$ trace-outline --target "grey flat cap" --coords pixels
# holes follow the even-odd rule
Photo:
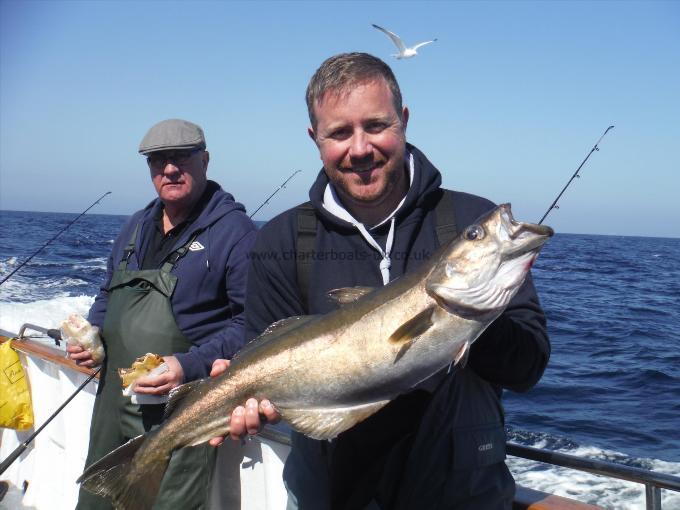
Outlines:
[[[167,150],[175,150],[206,149],[206,144],[202,127],[187,121],[179,119],[169,119],[160,122],[150,128],[142,140],[139,147],[139,153],[145,155],[153,152]]]

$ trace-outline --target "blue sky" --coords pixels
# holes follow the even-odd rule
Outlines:
[[[303,200],[320,167],[317,151],[306,133],[308,121],[303,95],[308,80],[323,59],[342,51],[366,51],[385,59],[394,70],[411,113],[407,136],[441,170],[445,186],[482,195],[498,202],[511,202],[516,218],[536,222],[607,127],[615,125],[560,202],[545,222],[561,232],[680,237],[680,2],[131,2],[0,1],[0,209],[80,212],[107,190],[114,192],[91,212],[129,215],[154,197],[144,159],[135,152],[141,138],[152,123],[177,116],[203,125],[211,155],[209,174],[252,211],[295,170],[303,171],[254,218],[262,221]],[[410,44],[435,37],[438,41],[421,49],[419,57],[404,61],[392,60],[393,46],[371,23],[388,27]]]

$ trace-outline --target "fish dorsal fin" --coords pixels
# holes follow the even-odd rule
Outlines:
[[[376,288],[365,286],[357,286],[355,287],[349,287],[334,289],[328,292],[327,294],[332,300],[341,305],[347,304],[355,301],[367,294],[371,293]]]
[[[327,408],[306,408],[302,409],[277,407],[284,420],[290,423],[294,429],[314,439],[331,439],[370,416],[390,402],[388,400],[350,406]]]
[[[256,349],[275,335],[277,336],[302,325],[316,318],[318,315],[305,315],[303,316],[294,316],[279,320],[273,323],[269,326],[257,337],[256,337],[242,347],[236,354],[232,360],[236,360]]]
[[[164,419],[167,419],[181,403],[186,396],[191,392],[210,381],[210,379],[201,379],[183,384],[172,389],[169,394],[169,398],[164,411]]]
[[[254,340],[261,338],[261,337],[275,333],[279,334],[305,323],[317,316],[311,315],[304,315],[302,316],[294,316],[279,320],[273,323],[266,328],[263,333]]]

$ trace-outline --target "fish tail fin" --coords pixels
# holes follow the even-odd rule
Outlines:
[[[157,448],[153,451],[149,448],[144,448],[138,453],[143,444],[148,442],[155,432],[135,437],[86,468],[77,481],[88,491],[94,494],[110,498],[117,510],[148,510],[152,508],[171,457],[171,451],[161,451]]]

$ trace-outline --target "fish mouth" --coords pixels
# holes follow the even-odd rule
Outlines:
[[[445,274],[439,282],[433,282],[428,285],[427,290],[440,306],[450,313],[466,318],[476,320],[490,317],[501,312],[516,293],[536,259],[541,248],[554,233],[552,228],[538,224],[519,222],[513,218],[509,204],[503,204],[497,208],[493,214],[480,222],[490,229],[489,234],[496,239],[491,243],[498,252],[493,273],[484,278],[471,279],[463,282],[448,281],[448,264],[444,269]]]
[[[548,226],[517,221],[513,217],[510,204],[501,204],[500,210],[501,221],[511,246],[506,253],[506,258],[515,258],[529,252],[534,252],[539,250],[548,239],[554,235],[554,230]]]

